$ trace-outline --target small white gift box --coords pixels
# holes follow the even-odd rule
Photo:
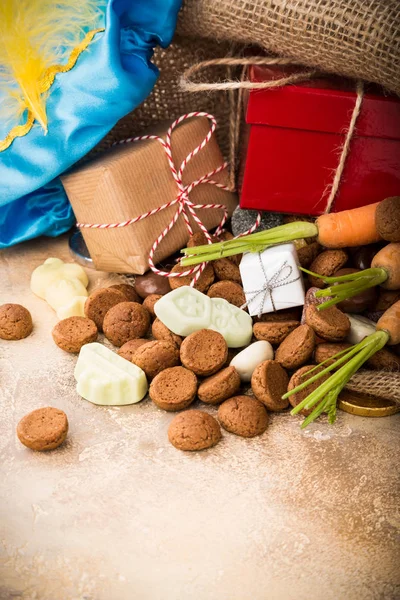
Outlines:
[[[305,294],[302,276],[298,266],[298,259],[294,244],[290,243],[276,246],[267,249],[260,253],[244,253],[240,265],[241,276],[248,309],[251,316],[258,315],[296,306],[304,305]]]

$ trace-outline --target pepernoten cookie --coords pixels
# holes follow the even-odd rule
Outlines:
[[[52,336],[55,343],[63,350],[70,353],[78,353],[81,349],[83,345],[94,342],[96,341],[98,334],[97,328],[94,322],[90,319],[85,317],[73,316],[60,321],[56,325],[52,331]]]
[[[178,449],[186,451],[196,451],[206,449],[216,445],[221,440],[221,430],[217,421],[210,415],[204,412],[197,410],[190,410],[181,413],[176,416],[171,423],[168,430],[168,436],[170,443]]]
[[[128,284],[113,284],[115,285],[111,285],[108,289],[116,290],[120,292],[124,295],[126,301],[135,302],[141,303],[142,299],[141,298],[138,294],[133,286]]]
[[[140,338],[135,338],[137,339],[130,340],[121,346],[118,351],[118,355],[122,357],[131,362],[133,356],[137,349],[143,345],[150,342],[148,339]]]
[[[228,280],[241,284],[242,282],[239,267],[233,262],[227,258],[222,258],[213,262],[214,271],[216,276],[218,280],[224,281]]]
[[[163,369],[153,380],[150,386],[149,391],[150,398],[158,407],[167,411],[178,411],[186,408],[192,403],[195,398],[197,389],[197,377],[192,371],[180,366]]]
[[[162,295],[154,294],[150,294],[145,298],[143,302],[143,306],[147,309],[153,319],[154,318],[156,317],[155,313],[154,308],[155,303],[161,298],[162,298]]]
[[[150,314],[141,304],[134,302],[121,302],[109,310],[105,316],[103,323],[103,327],[104,333],[108,340],[116,346],[121,346],[132,339],[145,337],[150,325]]]
[[[316,305],[311,304],[306,308],[305,315],[306,322],[315,332],[319,336],[327,341],[336,342],[344,340],[350,331],[351,324],[349,318],[335,306],[319,311]]]
[[[131,361],[143,370],[148,378],[152,379],[159,373],[165,369],[179,365],[179,350],[175,344],[165,341],[151,341],[139,347],[133,355]]]
[[[240,395],[229,399],[222,403],[218,410],[218,419],[223,428],[230,432],[243,437],[250,438],[262,434],[266,429],[268,425],[268,415],[264,405],[258,400],[250,396]]]
[[[203,293],[205,294],[214,281],[214,270],[212,265],[208,264],[193,287]],[[189,286],[191,282],[195,275],[195,274],[189,276],[168,278],[169,283],[171,290],[175,289],[182,286]],[[171,273],[182,273],[186,271],[190,270],[190,267],[184,267],[180,265],[176,265],[172,268]]]
[[[218,281],[211,286],[207,293],[210,298],[222,298],[226,300],[230,303],[240,308],[242,306],[246,303],[246,298],[242,286],[237,283],[233,281]]]
[[[6,340],[20,340],[25,338],[31,334],[33,329],[33,325],[30,312],[24,307],[18,304],[5,304],[0,307],[0,338]]]
[[[287,373],[277,361],[273,360],[266,360],[255,368],[251,380],[251,384],[252,390],[256,398],[262,402],[270,411],[280,411],[286,409],[290,401],[282,399],[282,395],[286,393],[289,380]]]
[[[259,322],[254,324],[253,329],[253,334],[257,340],[263,340],[275,345],[281,344],[286,337],[300,325],[299,321],[291,321],[267,322]]]
[[[90,294],[85,303],[84,309],[86,317],[94,321],[99,331],[103,331],[103,323],[106,313],[113,307],[119,303],[126,301],[125,295],[120,290],[109,288],[103,288],[96,290]]]
[[[170,330],[168,328],[160,319],[156,318],[152,325],[152,334],[155,339],[160,340],[169,341],[175,344],[179,349],[181,345],[183,340],[181,336],[175,334]]]
[[[292,407],[296,407],[301,402],[310,394],[329,378],[329,374],[322,376],[322,377],[302,390],[289,397],[289,400]],[[315,366],[307,365],[302,367],[293,374],[289,382],[288,391],[290,391],[302,383],[307,380],[306,374],[312,369],[316,369],[310,376],[310,377],[321,371],[324,367],[315,368]],[[311,410],[304,409],[299,413],[307,417],[311,413],[314,407]]]
[[[198,396],[200,400],[208,404],[217,404],[234,395],[239,390],[241,382],[239,375],[235,368],[233,366],[229,366],[208,378],[203,381],[199,387],[198,392]]]
[[[200,376],[206,376],[211,375],[223,367],[226,362],[228,355],[228,348],[224,337],[219,333],[211,330],[203,329],[189,335],[182,343],[180,350],[180,355],[181,361],[184,366]]]
[[[275,355],[275,360],[279,362],[285,369],[296,369],[309,360],[314,350],[315,344],[315,335],[313,329],[309,326],[305,324],[298,327],[288,335],[278,348]]]
[[[68,420],[66,415],[62,410],[51,407],[45,407],[33,411],[22,418],[18,424],[17,429],[17,435],[22,444],[33,450],[42,451],[51,450],[56,448],[62,444],[66,438],[68,430]]]
[[[320,275],[327,276],[331,276],[344,266],[348,259],[348,254],[344,251],[339,249],[337,250],[327,250],[318,255],[310,265],[309,270]],[[325,286],[324,282],[319,278],[309,275],[309,279],[312,286],[322,288]]]

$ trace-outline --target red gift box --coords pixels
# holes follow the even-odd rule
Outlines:
[[[356,102],[355,83],[338,78],[330,78],[277,88],[251,91],[246,98],[246,118],[245,153],[241,167],[241,193],[240,206],[244,208],[303,214],[320,215],[326,211],[330,190]],[[338,189],[331,208],[335,212],[376,202],[390,196],[400,195],[400,99],[372,89],[366,89]],[[292,69],[279,70],[269,67],[252,66],[249,70],[249,81],[257,82],[280,78],[292,73]]]

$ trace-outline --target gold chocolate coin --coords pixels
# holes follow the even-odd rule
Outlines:
[[[375,396],[368,396],[364,394],[360,394],[346,390],[345,390],[340,393],[338,406],[341,410],[355,415],[367,417],[380,417],[392,415],[400,411],[400,406],[396,402]]]

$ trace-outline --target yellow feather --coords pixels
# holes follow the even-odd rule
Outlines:
[[[71,52],[83,39],[87,31],[103,25],[103,9],[107,0],[0,0],[0,78],[1,118],[18,122],[23,112],[27,109],[31,111],[34,117],[47,132],[46,102],[48,94],[43,94],[40,83],[45,71],[51,66],[66,63]]]

